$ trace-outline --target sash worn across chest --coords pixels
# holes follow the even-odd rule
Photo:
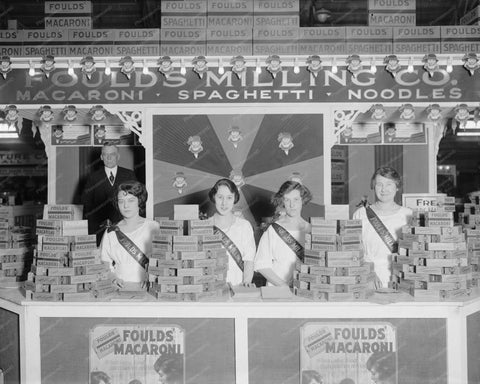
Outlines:
[[[272,227],[278,235],[287,245],[295,254],[302,263],[304,259],[304,248],[286,229],[280,225],[276,223],[271,223]]]
[[[243,262],[240,250],[238,248],[228,236],[228,235],[219,228],[215,226],[214,227],[214,233],[217,234],[221,234],[222,238],[222,241],[223,245],[228,252],[236,263],[242,272],[244,271],[244,262]]]
[[[368,220],[379,236],[388,248],[392,253],[396,253],[398,250],[398,244],[391,233],[390,233],[388,229],[381,220],[370,206],[365,206],[366,211]]]
[[[131,239],[127,236],[116,226],[111,226],[108,231],[115,231],[116,236],[118,241],[122,246],[134,260],[137,261],[140,266],[145,269],[148,263],[148,259],[146,256]]]

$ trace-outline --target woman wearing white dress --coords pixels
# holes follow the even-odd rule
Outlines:
[[[253,274],[253,262],[255,255],[256,249],[253,231],[251,224],[246,220],[240,217],[236,216],[233,212],[234,205],[239,201],[240,195],[237,186],[230,180],[225,178],[217,181],[209,192],[209,199],[215,204],[216,212],[213,216],[213,220],[216,232],[222,234],[222,239],[224,246],[229,254],[228,269],[226,281],[232,285],[251,285]]]
[[[308,188],[295,181],[288,181],[283,183],[279,190],[272,199],[274,206],[283,213],[267,229],[261,237],[255,259],[255,264],[254,269],[260,273],[266,278],[268,285],[283,286],[292,286],[293,274],[297,258],[303,257],[303,248],[305,241],[305,233],[310,232],[310,224],[302,218],[302,207],[311,200],[312,196]]]
[[[366,261],[373,262],[377,278],[375,283],[377,288],[383,287],[387,287],[391,276],[391,254],[396,252],[396,242],[403,226],[407,225],[412,214],[412,210],[397,204],[394,199],[402,184],[401,178],[395,169],[388,167],[381,167],[376,170],[371,179],[371,187],[375,193],[375,203],[361,207],[354,212],[353,219],[362,219],[362,238]],[[375,225],[380,230],[375,229]]]
[[[114,196],[114,203],[122,217],[120,221],[106,231],[101,241],[101,259],[109,264],[116,277],[116,284],[120,287],[128,290],[145,288],[147,280],[146,265],[152,252],[152,241],[154,234],[159,233],[159,223],[141,216],[145,215],[145,207],[148,195],[144,185],[136,181],[129,181],[119,185]]]

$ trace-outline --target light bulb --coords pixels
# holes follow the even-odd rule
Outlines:
[[[149,71],[148,66],[145,58],[143,61],[143,66],[142,73],[145,75],[147,75]]]
[[[451,73],[453,70],[453,60],[450,56],[447,61],[447,64],[446,69],[447,73]]]
[[[297,74],[300,72],[300,68],[299,67],[297,58],[295,58],[294,61],[294,73]]]
[[[336,62],[336,58],[333,58],[332,61],[332,73],[336,74],[338,71],[337,65]]]
[[[73,64],[72,63],[70,59],[68,62],[68,68],[67,73],[71,76],[75,75],[74,74]]]
[[[260,60],[261,59],[257,58],[256,63],[256,70],[255,70],[257,74],[260,74],[261,72],[261,67]]]
[[[183,75],[187,74],[186,73],[186,67],[185,69],[184,59],[182,59],[180,60],[181,64],[180,73]]]
[[[375,63],[375,59],[373,58],[371,60],[370,71],[373,75],[374,74],[378,71],[377,70]]]
[[[111,75],[111,70],[110,65],[108,60],[105,60],[105,73],[107,76]]]
[[[413,60],[412,56],[409,60],[407,70],[408,73],[413,73],[414,71]]]
[[[225,72],[223,64],[223,61],[221,57],[218,60],[219,67],[218,68],[218,73],[221,75],[223,75]]]
[[[28,72],[29,74],[29,76],[34,76],[35,74],[35,70],[34,65],[32,61],[29,62],[29,67],[30,67]]]

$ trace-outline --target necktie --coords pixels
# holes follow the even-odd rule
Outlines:
[[[110,172],[109,180],[112,186],[114,184],[114,180],[115,180],[114,176],[112,172]]]

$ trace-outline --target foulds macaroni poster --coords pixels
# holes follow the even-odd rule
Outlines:
[[[388,322],[358,322],[309,322],[303,325],[300,330],[300,376],[301,384],[315,382],[350,384],[374,383],[391,384],[397,384],[397,343],[396,328]]]
[[[185,331],[178,325],[150,325],[146,324],[114,325],[97,325],[90,330],[89,349],[90,384],[108,383],[125,384],[184,383],[185,357]]]

